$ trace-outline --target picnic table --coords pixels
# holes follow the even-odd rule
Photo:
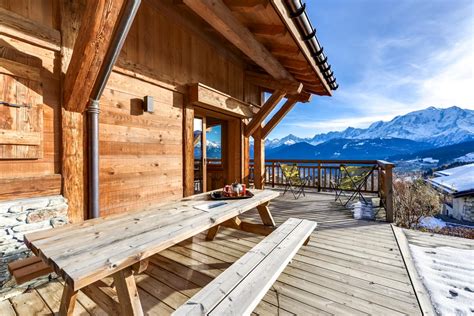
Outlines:
[[[65,281],[60,310],[60,315],[72,315],[78,291],[100,295],[95,283],[109,276],[113,276],[120,306],[114,306],[109,298],[94,297],[99,302],[107,302],[113,306],[99,305],[111,312],[119,311],[126,315],[142,315],[142,310],[133,274],[142,272],[147,267],[147,259],[161,251],[207,230],[207,239],[213,239],[221,225],[267,235],[276,228],[267,204],[279,195],[278,192],[263,190],[252,190],[254,197],[247,199],[216,201],[207,200],[209,193],[201,194],[139,212],[108,216],[25,235],[25,244],[46,263]],[[257,207],[263,224],[250,223],[240,220],[239,215]]]

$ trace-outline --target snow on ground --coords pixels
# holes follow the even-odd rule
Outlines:
[[[459,157],[455,159],[454,160],[458,162],[474,162],[474,152],[470,152],[472,153],[469,153],[463,156]]]
[[[462,249],[458,249],[450,247],[445,247],[431,248],[410,244],[409,246],[417,270],[429,294],[434,307],[439,315],[474,315],[474,250]]]
[[[443,221],[443,220],[433,217],[422,217],[419,222],[419,227],[421,227],[429,229],[438,229],[442,228],[446,226],[446,222]]]

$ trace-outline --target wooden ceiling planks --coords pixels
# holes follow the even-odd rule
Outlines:
[[[330,90],[323,78],[313,66],[311,62],[306,59],[301,48],[297,43],[291,33],[296,31],[295,36],[299,37],[296,28],[289,28],[292,32],[288,32],[288,26],[283,22],[281,17],[269,0],[253,0],[247,2],[247,9],[243,9],[246,1],[232,0],[224,0],[224,2],[232,11],[239,21],[248,27],[250,31],[254,34],[258,41],[264,45],[272,54],[297,80],[305,83],[305,89],[319,95],[330,95]],[[302,71],[308,73],[307,77],[295,77]],[[275,31],[271,31],[269,26],[275,26]],[[258,6],[259,10],[250,9]],[[282,26],[285,28],[286,32],[282,32]],[[313,87],[321,87],[316,89]],[[281,4],[279,9],[281,10]]]

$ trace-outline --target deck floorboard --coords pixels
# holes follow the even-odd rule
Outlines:
[[[309,193],[296,201],[288,194],[272,202],[270,208],[277,224],[283,223],[289,216],[317,221],[318,227],[311,237],[310,243],[301,249],[255,310],[253,314],[266,315],[306,315],[310,314],[327,315],[335,314],[340,315],[422,315],[390,224],[383,222],[354,220],[348,210],[335,202],[332,194]],[[263,238],[253,234],[222,227],[214,241],[205,241],[205,235],[201,234],[188,241],[179,244],[151,258],[147,272],[136,277],[143,308],[148,315],[161,315],[168,314],[185,302]],[[55,281],[36,289],[0,303],[1,314],[22,315],[34,314],[39,308],[44,315],[57,312],[61,295],[61,282]],[[80,293],[74,315],[105,315],[97,305],[84,295]],[[246,220],[258,222],[259,216],[256,210],[245,215]]]

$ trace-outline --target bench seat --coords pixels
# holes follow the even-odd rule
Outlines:
[[[173,315],[249,315],[255,308],[288,264],[316,227],[316,223],[312,221],[290,218],[262,241],[248,252],[174,312]]]
[[[8,264],[8,269],[10,273],[15,279],[16,283],[19,285],[32,280],[38,277],[46,275],[53,272],[52,268],[43,262],[38,256],[32,256],[27,258],[15,261]]]

